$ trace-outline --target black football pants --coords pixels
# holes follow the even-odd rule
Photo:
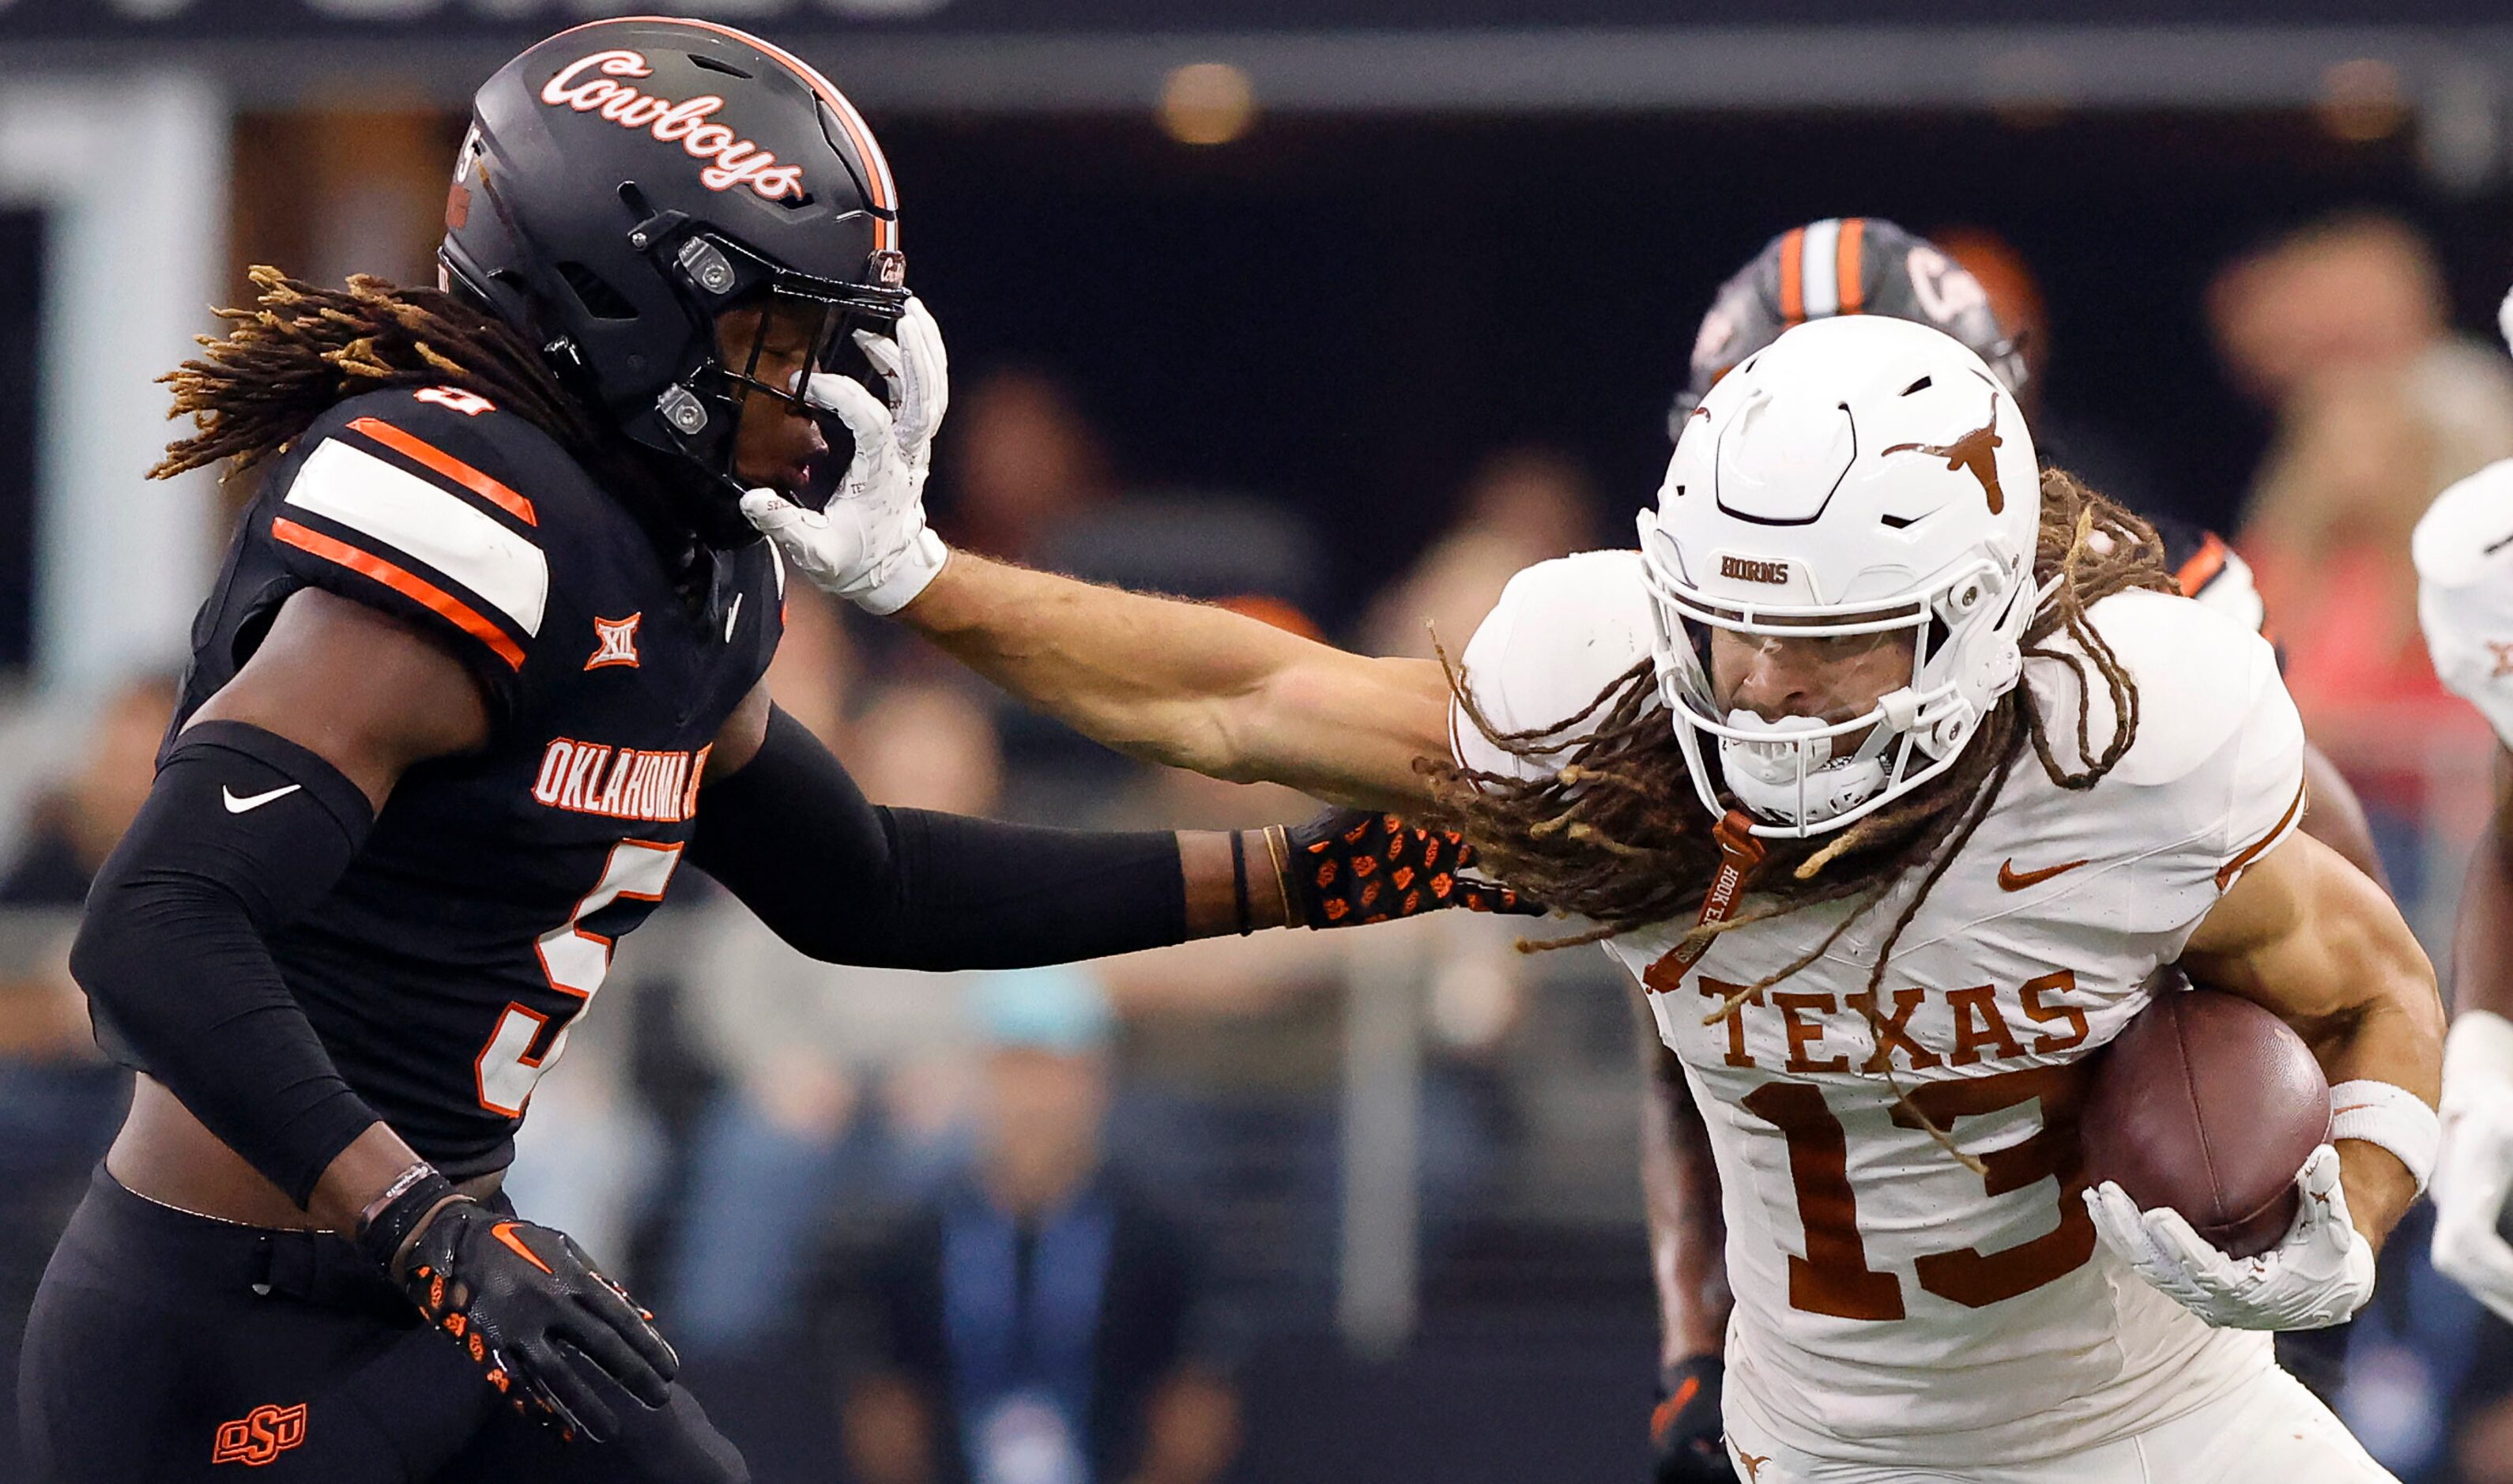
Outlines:
[[[713,1429],[688,1391],[676,1385],[668,1407],[647,1410],[621,1391],[612,1400],[627,1425],[615,1443],[565,1442],[551,1426],[518,1414],[451,1341],[419,1325],[414,1309],[338,1236],[264,1230],[181,1213],[132,1194],[100,1169],[50,1261],[26,1326],[19,1397],[25,1478],[37,1484],[167,1484],[236,1479],[254,1484],[465,1484],[532,1480],[575,1484],[724,1483],[748,1479],[738,1453]]]

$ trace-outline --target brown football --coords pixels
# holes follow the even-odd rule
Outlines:
[[[2200,1236],[2238,1259],[2263,1252],[2283,1238],[2299,1203],[2294,1178],[2330,1130],[2331,1108],[2326,1077],[2299,1036],[2271,1012],[2233,995],[2191,987],[2177,970],[2167,969],[2149,985],[2156,997],[2095,1060],[2081,1124],[2088,1180],[2112,1180],[2144,1210],[2167,1206],[2181,1213]]]

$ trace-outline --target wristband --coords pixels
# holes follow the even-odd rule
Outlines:
[[[361,1253],[381,1272],[398,1279],[397,1264],[407,1241],[440,1206],[460,1197],[450,1181],[432,1166],[422,1161],[409,1167],[361,1212],[354,1239]]]
[[[1290,871],[1288,832],[1284,825],[1266,825],[1260,833],[1264,840],[1287,927],[1299,924],[1301,916],[1296,906]]]
[[[1234,830],[1230,832],[1233,874],[1234,900],[1238,936],[1248,937],[1254,932],[1249,894],[1244,831]]]
[[[2420,1195],[2425,1189],[2438,1156],[2442,1128],[2436,1112],[2414,1094],[2390,1082],[2358,1078],[2331,1088],[2333,1111],[2330,1141],[2354,1140],[2375,1144],[2394,1154],[2411,1173]]]

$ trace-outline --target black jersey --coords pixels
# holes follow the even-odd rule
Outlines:
[[[2217,534],[2196,523],[2171,516],[2152,516],[2148,518],[2165,543],[2165,561],[2184,595],[2213,607],[2263,633],[2267,632],[2265,606],[2255,586],[2248,566]]]
[[[277,967],[347,1083],[419,1152],[457,1180],[504,1165],[527,1100],[605,979],[613,939],[638,925],[661,899],[692,832],[699,777],[719,729],[766,670],[781,629],[781,567],[767,541],[723,554],[711,595],[686,599],[647,532],[543,431],[467,391],[432,388],[371,393],[345,401],[316,421],[263,481],[198,620],[177,725],[234,675],[290,593],[311,585],[379,609],[431,635],[470,665],[489,699],[494,731],[484,751],[414,766],[399,781],[359,854],[325,903],[268,941]]]

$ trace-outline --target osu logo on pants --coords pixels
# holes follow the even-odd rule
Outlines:
[[[241,1419],[220,1424],[217,1431],[212,1464],[241,1463],[251,1467],[271,1464],[279,1454],[303,1442],[307,1424],[307,1405],[301,1403],[285,1408],[269,1404],[260,1405]]]

